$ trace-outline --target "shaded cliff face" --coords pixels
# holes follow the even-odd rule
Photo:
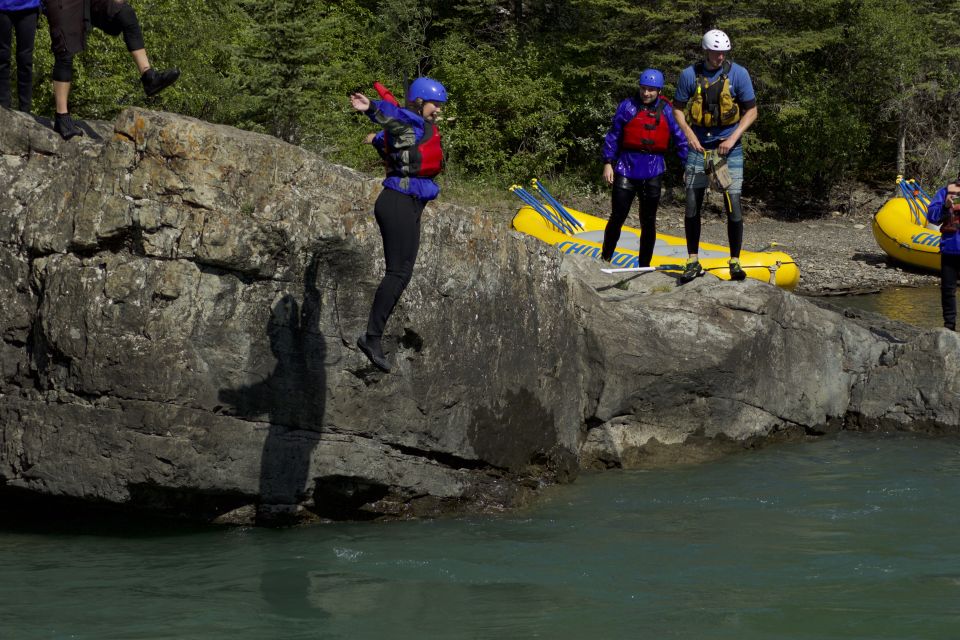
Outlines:
[[[762,283],[729,283],[706,278],[678,289],[664,274],[642,276],[620,290],[587,259],[563,255],[473,211],[440,202],[428,205],[415,275],[387,327],[385,345],[395,373],[379,374],[354,346],[383,270],[381,241],[371,212],[380,181],[325,162],[309,153],[271,138],[169,114],[130,108],[113,123],[93,123],[90,136],[68,143],[23,115],[0,109],[0,432],[0,498],[14,492],[146,508],[224,522],[286,523],[321,518],[401,517],[493,510],[522,504],[542,486],[573,478],[580,467],[632,466],[707,455],[767,439],[843,427],[958,430],[957,335],[858,323]]]
[[[8,301],[0,311],[2,381],[0,405],[0,484],[44,493],[245,519],[257,505],[262,519],[426,514],[518,504],[540,483],[571,476],[581,424],[573,365],[575,333],[555,299],[558,263],[470,211],[450,206],[427,207],[416,275],[389,324],[385,347],[396,365],[395,375],[376,373],[354,346],[383,270],[381,241],[371,211],[380,183],[274,139],[168,114],[129,109],[113,124],[92,125],[99,135],[65,143],[30,119],[1,109],[0,281]]]

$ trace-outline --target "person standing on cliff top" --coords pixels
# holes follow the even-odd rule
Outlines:
[[[703,272],[698,257],[701,223],[700,213],[708,181],[705,161],[708,154],[718,154],[729,172],[730,183],[724,187],[724,203],[728,218],[728,237],[730,248],[729,270],[732,281],[747,278],[739,260],[743,239],[743,219],[740,199],[743,179],[743,159],[742,136],[757,119],[757,104],[751,77],[745,68],[727,59],[732,47],[730,39],[722,30],[711,30],[704,35],[701,42],[705,60],[684,69],[679,78],[674,103],[677,122],[686,135],[690,148],[685,167],[686,202],[685,233],[689,259],[679,282],[690,282]]]
[[[19,111],[30,113],[31,108],[33,85],[33,58],[35,37],[41,0],[0,0],[0,107],[11,108],[12,101],[11,90],[11,57],[14,32],[16,36],[16,56],[18,99]]]
[[[54,128],[65,140],[83,134],[71,118],[68,107],[73,73],[73,56],[86,48],[86,36],[91,28],[95,27],[112,36],[122,35],[125,43],[138,69],[145,94],[150,98],[179,79],[180,71],[176,69],[157,71],[152,68],[146,52],[142,31],[136,13],[126,0],[44,0],[44,10],[48,21],[52,48],[55,59],[53,69],[53,86],[56,108]]]
[[[447,97],[444,85],[428,77],[419,77],[411,83],[406,96],[407,107],[403,108],[387,100],[371,100],[361,92],[350,93],[351,107],[363,113],[383,129],[369,140],[386,160],[387,172],[382,191],[376,202],[374,212],[382,237],[386,267],[386,272],[375,294],[369,316],[366,332],[357,339],[357,346],[377,368],[389,373],[391,367],[383,352],[382,337],[386,323],[401,295],[411,279],[419,247],[421,215],[427,202],[436,198],[441,190],[433,180],[443,169],[443,156],[440,135],[435,122]]]
[[[640,74],[638,93],[622,101],[614,116],[603,146],[603,179],[613,187],[611,216],[605,228],[601,259],[607,262],[612,260],[622,229],[635,197],[639,192],[641,228],[638,267],[650,267],[656,240],[656,216],[661,194],[661,177],[666,169],[665,156],[671,137],[681,162],[687,158],[687,141],[674,116],[672,106],[660,94],[664,84],[663,73],[655,69],[646,69]]]
[[[958,275],[960,271],[960,218],[960,175],[956,181],[938,190],[928,205],[926,214],[928,221],[940,225],[941,283],[941,299],[944,327],[956,332],[956,315],[957,311],[956,294]]]

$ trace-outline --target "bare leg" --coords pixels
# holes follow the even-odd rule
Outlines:
[[[55,99],[56,113],[63,114],[69,113],[68,102],[69,95],[71,88],[71,82],[53,81],[53,86]]]
[[[150,67],[149,60],[145,49],[138,49],[130,52],[133,59],[141,75],[147,71]]]

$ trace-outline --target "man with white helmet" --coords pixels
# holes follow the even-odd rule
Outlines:
[[[705,157],[715,153],[725,160],[731,180],[724,193],[724,203],[728,218],[728,235],[731,257],[729,264],[731,280],[744,280],[746,275],[738,261],[743,240],[743,223],[740,199],[743,177],[743,163],[742,136],[757,118],[756,98],[750,76],[745,68],[727,59],[732,46],[729,37],[722,31],[714,29],[703,35],[704,60],[686,68],[679,77],[674,103],[677,122],[687,137],[690,148],[685,167],[686,208],[685,229],[689,258],[680,282],[689,282],[702,273],[698,258],[701,224],[700,213],[707,184]]]

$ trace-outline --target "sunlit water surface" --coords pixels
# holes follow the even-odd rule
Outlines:
[[[0,639],[305,638],[805,638],[956,638],[960,632],[960,440],[848,434],[808,443],[780,445],[707,464],[646,472],[608,472],[582,476],[574,485],[556,488],[532,509],[495,517],[379,524],[341,524],[284,530],[123,528],[69,524],[0,527]]]
[[[875,294],[848,296],[832,296],[824,299],[836,306],[875,312],[896,320],[907,322],[925,328],[941,328],[943,324],[940,290],[939,285],[918,287],[892,287]]]

